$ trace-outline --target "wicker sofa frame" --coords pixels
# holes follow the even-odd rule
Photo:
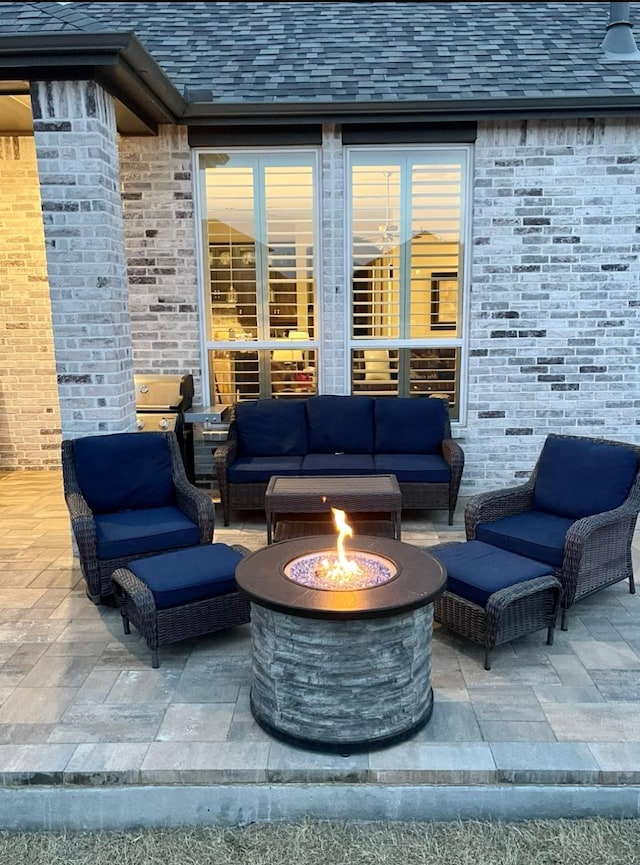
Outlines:
[[[152,668],[159,668],[158,648],[163,645],[212,633],[250,622],[250,602],[239,592],[232,592],[164,609],[157,609],[152,591],[131,571],[124,566],[115,570],[112,575],[115,599],[122,617],[124,633],[129,635],[131,622],[145,639],[152,655]],[[250,553],[249,549],[240,545],[230,545],[244,556]]]
[[[407,509],[444,509],[448,511],[448,523],[452,526],[464,465],[464,452],[458,443],[451,438],[450,421],[447,417],[442,445],[442,455],[450,469],[450,484],[437,483],[399,482],[402,498],[402,508]],[[228,483],[227,470],[237,457],[237,431],[234,405],[231,410],[228,441],[212,449],[217,481],[223,513],[224,526],[229,526],[231,510],[264,510],[264,499],[269,481],[250,483]]]
[[[82,573],[86,583],[86,592],[92,603],[114,604],[112,574],[117,568],[124,567],[132,557],[107,559],[100,560],[97,555],[96,529],[94,516],[82,493],[75,470],[75,451],[74,440],[63,440],[62,445],[62,464],[64,496],[70,514],[72,530],[77,544]],[[212,543],[215,518],[215,507],[209,495],[191,484],[187,478],[177,439],[174,432],[156,433],[166,437],[170,454],[172,478],[174,486],[177,507],[200,527],[200,544]],[[147,555],[156,555],[163,550],[155,550]]]
[[[497,646],[542,629],[547,628],[547,645],[553,645],[555,627],[561,596],[561,585],[558,579],[550,574],[507,587],[492,594],[484,608],[447,590],[434,601],[434,619],[470,641],[485,647],[484,669],[491,670],[490,652]],[[428,553],[433,554],[457,543],[451,542],[427,548]]]
[[[631,546],[637,519],[640,509],[640,447],[619,441],[589,437],[589,441],[626,448],[634,451],[638,457],[639,469],[626,499],[618,508],[576,520],[566,533],[562,566],[554,571],[562,586],[562,611],[561,630],[568,630],[568,612],[574,603],[620,581],[628,580],[630,594],[635,593]],[[539,461],[539,457],[528,481],[522,485],[476,495],[468,501],[465,510],[465,530],[468,541],[476,538],[476,527],[481,524],[524,512],[533,509],[534,491]],[[553,437],[583,441],[588,437],[555,435]]]

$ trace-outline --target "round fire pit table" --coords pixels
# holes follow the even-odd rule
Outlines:
[[[350,541],[347,558],[374,563],[374,568],[387,573],[383,581],[366,588],[325,589],[293,579],[298,563],[335,553],[328,536],[295,539],[268,546],[244,558],[236,568],[236,583],[251,602],[252,663],[251,710],[256,721],[272,735],[291,744],[318,751],[350,753],[388,746],[409,738],[428,722],[432,712],[431,663],[433,600],[445,590],[446,573],[439,561],[420,549],[390,538],[356,536]]]

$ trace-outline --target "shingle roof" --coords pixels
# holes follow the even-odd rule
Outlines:
[[[570,99],[640,95],[640,62],[606,59],[601,46],[609,18],[609,2],[338,2],[323,0],[316,2],[83,3],[0,3],[0,34],[40,32],[134,32],[178,90],[209,88],[216,103],[402,102],[407,101]],[[640,20],[640,3],[631,3],[631,20]]]

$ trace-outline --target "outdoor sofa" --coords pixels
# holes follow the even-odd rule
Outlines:
[[[402,491],[402,508],[446,509],[452,525],[464,463],[463,449],[451,438],[448,402],[435,397],[410,398],[328,395],[318,395],[303,399],[267,399],[239,402],[233,406],[228,441],[213,451],[225,527],[229,524],[231,510],[263,509],[265,492],[271,476],[355,475],[394,474]]]

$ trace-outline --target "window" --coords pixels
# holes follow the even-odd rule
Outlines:
[[[425,147],[417,149],[352,148],[349,152],[352,296],[350,334],[352,392],[406,396],[434,395],[449,399],[452,417],[459,419],[463,314],[465,207],[468,147],[446,149]]]
[[[199,153],[199,189],[206,301],[205,341],[208,358],[204,390],[208,389],[211,404],[271,396],[281,398],[315,393],[317,385],[315,301],[316,237],[315,194],[317,169],[315,152],[215,152]]]

